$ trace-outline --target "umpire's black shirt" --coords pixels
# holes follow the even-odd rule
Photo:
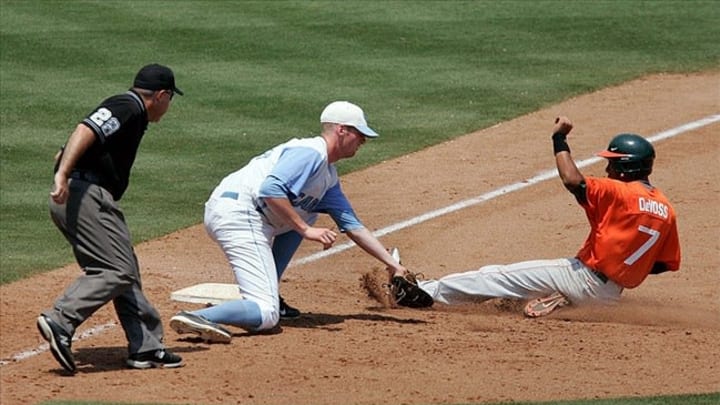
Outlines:
[[[75,166],[75,171],[83,173],[89,173],[91,178],[95,177],[98,184],[110,191],[115,200],[119,200],[127,188],[131,169],[140,143],[148,125],[147,111],[140,95],[130,90],[123,94],[113,96],[105,100],[81,122],[94,132],[97,139],[79,159]]]

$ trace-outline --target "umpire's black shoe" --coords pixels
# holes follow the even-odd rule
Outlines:
[[[76,367],[72,353],[71,346],[72,338],[59,325],[49,318],[44,315],[40,315],[37,320],[37,326],[40,333],[49,344],[51,352],[60,365],[66,370],[72,373],[76,372]]]
[[[182,367],[184,364],[181,357],[165,349],[156,349],[158,350],[153,350],[130,355],[127,361],[127,365],[132,368],[139,369],[145,369],[158,367],[161,368],[173,368]]]
[[[284,300],[281,295],[279,298],[279,310],[280,318],[285,319],[290,319],[299,317],[302,313],[297,309],[288,305]]]

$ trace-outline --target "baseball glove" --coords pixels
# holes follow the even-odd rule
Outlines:
[[[394,276],[391,281],[391,293],[397,305],[415,308],[424,308],[431,307],[434,302],[433,298],[418,286],[417,282],[417,278],[415,274],[408,271],[404,276]]]

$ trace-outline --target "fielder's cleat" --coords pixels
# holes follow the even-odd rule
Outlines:
[[[126,363],[129,367],[137,369],[160,368],[173,368],[182,367],[184,364],[181,357],[165,349],[158,349],[130,355]]]
[[[192,333],[197,335],[202,339],[208,342],[227,343],[231,343],[232,335],[228,330],[217,324],[208,320],[201,316],[185,311],[181,311],[170,319],[170,327],[179,334]]]
[[[72,373],[76,372],[76,367],[72,353],[71,346],[72,338],[56,323],[51,319],[44,315],[40,315],[37,320],[37,327],[42,336],[49,344],[51,352],[60,365],[66,370]]]
[[[533,318],[547,315],[559,308],[569,305],[570,301],[562,294],[557,292],[548,296],[535,299],[531,301],[525,306],[524,311],[525,316]]]
[[[292,307],[285,302],[281,295],[279,298],[279,312],[280,318],[285,319],[290,319],[300,317],[301,313],[297,308]]]

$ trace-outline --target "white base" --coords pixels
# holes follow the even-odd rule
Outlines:
[[[195,303],[216,305],[226,301],[242,299],[241,295],[236,284],[210,283],[201,283],[171,293],[170,299],[175,301]]]

